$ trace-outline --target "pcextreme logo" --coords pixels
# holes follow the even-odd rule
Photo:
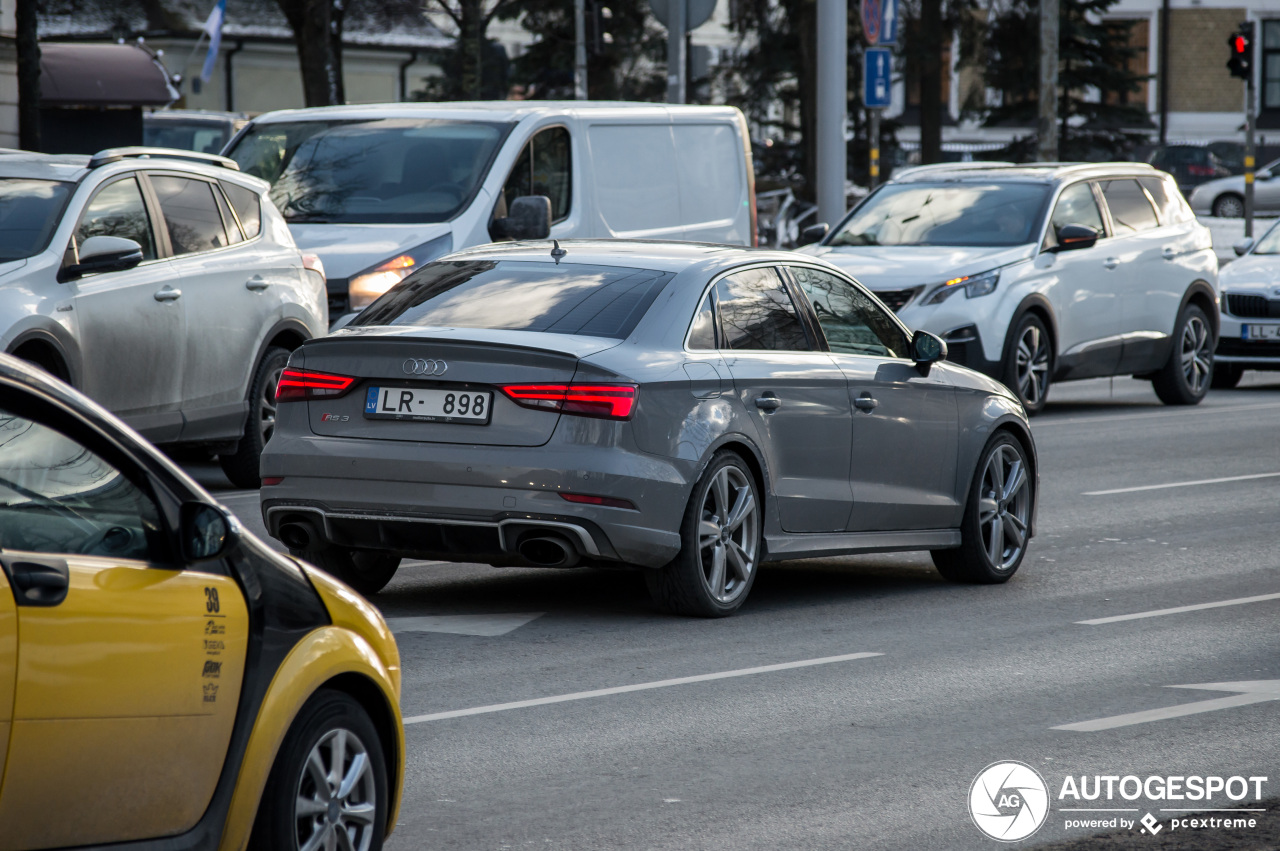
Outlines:
[[[968,801],[969,811],[975,825],[990,838],[1005,842],[1016,842],[1030,837],[1044,824],[1049,810],[1049,796],[1047,784],[1037,771],[1024,763],[1013,761],[1001,761],[989,765],[978,774],[971,785]]]

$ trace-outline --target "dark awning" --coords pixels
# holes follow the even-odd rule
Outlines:
[[[164,106],[178,99],[178,93],[170,85],[166,70],[150,53],[137,46],[125,44],[98,44],[47,42],[41,44],[41,105],[47,107],[84,106]]]

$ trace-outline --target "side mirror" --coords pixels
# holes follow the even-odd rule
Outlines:
[[[818,223],[806,227],[801,232],[797,240],[797,247],[812,244],[820,241],[830,232],[830,226],[826,223]]]
[[[217,558],[225,552],[234,539],[238,525],[236,521],[219,508],[202,502],[190,502],[182,506],[180,517],[182,554],[186,562],[197,562]]]
[[[914,334],[911,345],[912,351],[912,357],[918,367],[927,373],[929,365],[946,359],[948,351],[946,343],[939,337],[929,332],[918,330]]]
[[[1255,241],[1252,237],[1246,237],[1234,243],[1232,247],[1234,252],[1238,256],[1242,256],[1248,253],[1253,246]]]
[[[494,237],[516,240],[542,240],[548,238],[550,233],[552,204],[548,196],[534,195],[517,198],[511,203],[507,217],[494,220],[492,231]]]
[[[1077,224],[1068,224],[1059,228],[1056,233],[1058,244],[1055,251],[1065,251],[1089,248],[1095,245],[1099,237],[1098,231],[1089,226]]]
[[[1263,169],[1255,172],[1255,180],[1268,181],[1274,178],[1274,173],[1269,169]]]
[[[126,238],[107,236],[95,236],[87,238],[79,247],[79,262],[65,267],[61,270],[60,280],[69,280],[87,274],[127,270],[136,266],[143,260],[142,248],[136,241]]]

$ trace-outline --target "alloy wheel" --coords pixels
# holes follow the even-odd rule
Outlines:
[[[735,466],[725,466],[714,474],[703,500],[701,520],[698,529],[701,574],[706,587],[714,599],[721,603],[731,603],[745,592],[756,565],[759,536],[759,512],[753,484],[745,472]]]
[[[263,383],[260,402],[259,428],[263,445],[270,439],[274,431],[277,413],[276,390],[285,365],[281,364],[278,368],[272,370],[269,375],[269,380]]]
[[[1180,346],[1181,365],[1188,389],[1197,397],[1204,391],[1206,383],[1211,380],[1213,368],[1212,338],[1206,323],[1199,315],[1192,315],[1188,320],[1183,329]]]
[[[376,832],[377,791],[369,754],[358,736],[347,729],[339,728],[330,731],[313,746],[305,762],[298,782],[295,809],[295,838],[297,851],[368,851]]]
[[[1214,204],[1213,209],[1213,213],[1215,217],[1226,218],[1244,218],[1244,204],[1242,199],[1232,195],[1228,195],[1218,199]]]
[[[1026,326],[1017,342],[1016,355],[1016,362],[1018,390],[1020,396],[1030,408],[1035,408],[1042,400],[1047,388],[1049,368],[1049,352],[1047,338],[1038,324],[1032,323]]]
[[[1030,485],[1024,460],[1017,450],[1009,444],[1001,444],[991,454],[984,469],[979,499],[978,522],[984,548],[991,565],[998,570],[1005,570],[1017,563],[1027,542],[1030,508]]]

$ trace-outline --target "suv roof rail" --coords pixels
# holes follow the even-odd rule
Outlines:
[[[183,160],[235,170],[239,170],[238,163],[229,158],[214,154],[176,149],[153,147],[131,146],[103,150],[92,156],[88,164],[89,170],[130,158],[146,159],[146,158]]]
[[[938,163],[913,166],[895,170],[894,179],[900,176],[904,176],[937,171],[959,171],[994,168],[1015,167],[1019,164],[1000,161],[983,161],[979,162],[957,163]]]

